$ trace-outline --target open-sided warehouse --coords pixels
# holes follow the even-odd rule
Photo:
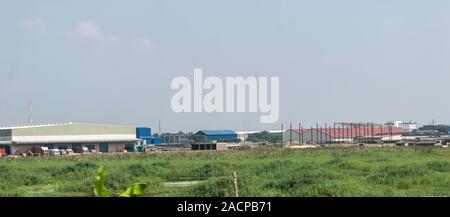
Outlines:
[[[283,132],[283,143],[304,144],[323,144],[344,142],[372,142],[380,140],[385,141],[398,141],[402,139],[402,135],[408,132],[408,130],[402,128],[396,127],[384,127],[380,128],[370,128],[365,129],[361,128],[331,128],[293,129],[287,130]]]
[[[50,149],[54,148],[61,149],[75,149],[79,147],[87,147],[98,152],[119,152],[127,147],[134,146],[138,140],[136,137],[136,127],[101,125],[73,123],[65,123],[63,124],[35,125],[28,126],[8,127],[0,127],[0,147],[6,150],[7,154],[18,154],[25,153],[35,147],[40,147],[44,146]]]

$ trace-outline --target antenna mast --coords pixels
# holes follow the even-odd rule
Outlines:
[[[31,100],[29,100],[28,107],[28,115],[27,120],[29,125],[32,125],[32,104]]]

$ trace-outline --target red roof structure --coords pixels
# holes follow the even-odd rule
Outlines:
[[[312,128],[312,130],[320,132],[329,136],[333,138],[372,138],[384,136],[394,135],[398,135],[403,134],[409,132],[408,130],[402,128],[396,127],[376,127],[357,127],[335,128],[332,127],[328,128]],[[299,130],[301,129],[291,129],[297,133],[304,134],[310,131],[311,129],[306,129]]]

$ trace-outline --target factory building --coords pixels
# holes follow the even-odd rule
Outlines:
[[[161,137],[161,142],[159,142],[163,145],[185,145],[189,143],[189,137],[193,134],[189,133],[177,132],[179,133],[165,133],[161,134],[160,139]]]
[[[229,141],[236,140],[238,139],[238,135],[235,131],[231,130],[201,130],[196,133],[196,134],[204,137],[205,140],[212,141]]]
[[[385,124],[385,125],[393,127],[397,127],[401,128],[406,129],[411,132],[412,131],[417,130],[417,123],[413,121],[406,121],[408,122],[402,121],[390,121]]]
[[[86,147],[97,152],[118,152],[127,149],[131,149],[140,142],[146,144],[151,142],[151,134],[150,128],[139,128],[123,126],[102,125],[74,123],[66,123],[62,124],[34,125],[28,126],[6,127],[0,127],[0,148],[6,150],[7,154],[18,154],[25,153],[35,147],[47,147],[50,149],[70,149],[74,150],[80,147]]]
[[[378,128],[323,128],[297,129],[287,130],[283,132],[283,143],[288,144],[288,143],[295,144],[322,144],[354,142],[374,142],[382,140],[383,141],[399,141],[402,139],[402,135],[408,133],[409,130],[398,127],[382,127]]]

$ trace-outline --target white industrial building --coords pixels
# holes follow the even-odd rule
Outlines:
[[[409,131],[417,130],[417,123],[413,121],[406,121],[408,122],[402,121],[390,121],[386,123],[387,126],[396,127],[408,130]]]
[[[79,147],[86,147],[97,152],[118,152],[128,147],[135,145],[139,139],[136,138],[136,127],[105,125],[73,123],[64,123],[62,124],[34,125],[26,126],[4,127],[0,127],[0,147],[6,150],[7,154],[13,154],[13,155],[25,153],[34,147],[44,147],[62,149],[75,149]]]

